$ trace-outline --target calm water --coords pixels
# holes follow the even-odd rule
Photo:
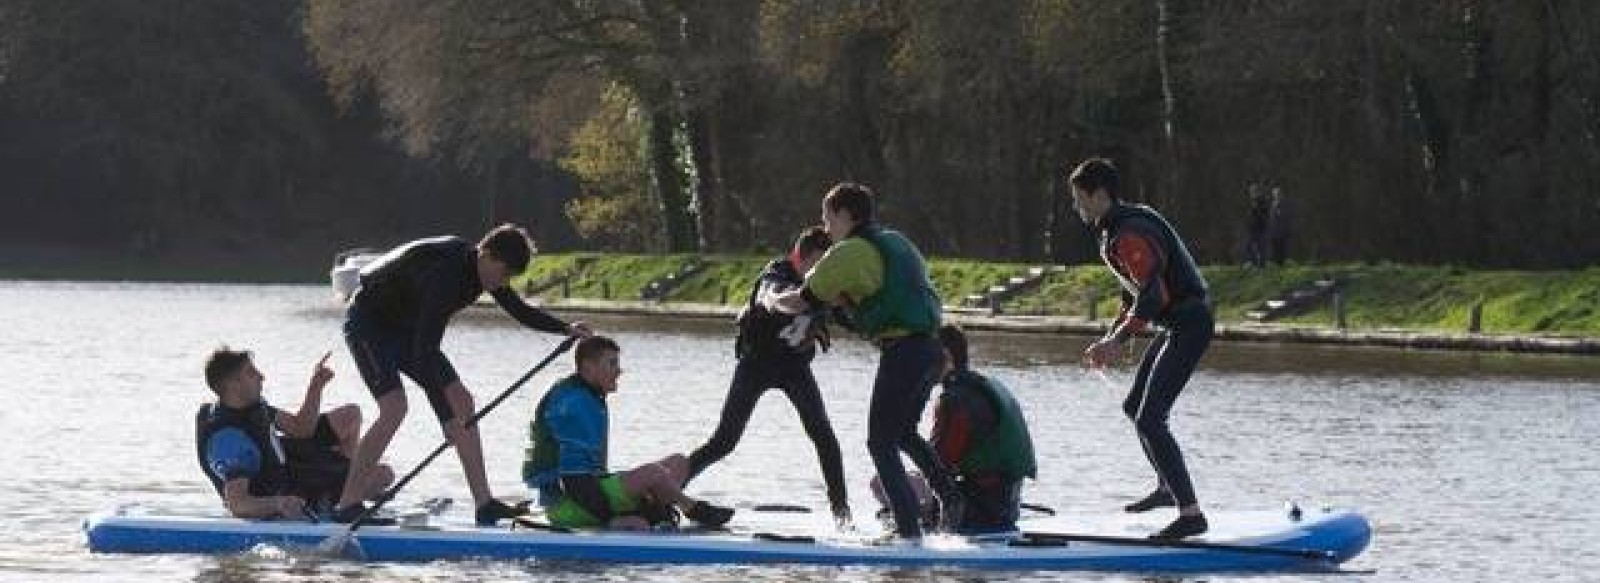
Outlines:
[[[1346,567],[1365,574],[1280,575],[1251,580],[1428,581],[1593,580],[1600,571],[1600,452],[1600,359],[1492,356],[1255,345],[1216,346],[1176,410],[1175,420],[1204,502],[1215,509],[1275,506],[1287,499],[1360,507],[1376,525],[1373,547]],[[221,342],[252,349],[267,378],[267,398],[284,407],[297,403],[314,359],[332,348],[337,376],[325,399],[373,407],[337,337],[338,319],[321,287],[0,282],[0,375],[7,397],[0,413],[0,519],[0,580],[286,581],[329,580],[903,581],[1144,580],[1130,575],[783,567],[554,566],[540,563],[302,564],[274,558],[90,555],[83,545],[78,523],[86,514],[122,501],[183,512],[218,512],[218,503],[192,460],[192,413],[209,394],[199,375],[202,355]],[[974,339],[976,364],[1009,382],[1028,408],[1041,458],[1041,480],[1031,485],[1026,499],[1072,510],[1112,509],[1149,487],[1150,473],[1119,410],[1122,393],[1073,364],[1083,339],[980,335]],[[709,435],[731,371],[729,327],[721,322],[617,320],[595,322],[623,345],[626,374],[613,405],[613,464],[620,467],[692,448]],[[693,493],[729,502],[792,502],[825,507],[821,482],[808,441],[781,396],[764,399],[739,450],[696,482]],[[481,400],[496,393],[554,346],[551,337],[519,330],[504,318],[473,314],[454,325],[445,348]],[[871,470],[863,445],[866,392],[874,361],[866,345],[844,341],[817,366],[853,486],[864,485]],[[542,388],[567,369],[563,359],[484,422],[490,476],[499,495],[523,495],[517,477],[528,414]],[[414,409],[388,457],[399,468],[409,468],[441,438],[425,407]],[[457,464],[447,455],[409,487],[412,494],[467,498]],[[873,507],[863,486],[852,489],[858,511]]]

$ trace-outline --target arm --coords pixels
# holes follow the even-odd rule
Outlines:
[[[298,411],[292,414],[280,414],[277,418],[278,427],[291,437],[306,438],[314,434],[319,416],[323,390],[335,375],[326,364],[331,352],[326,353],[316,364],[305,394]]]
[[[931,440],[941,460],[949,467],[958,468],[960,460],[970,445],[971,426],[970,419],[956,396],[946,393],[940,397],[935,410],[935,420],[931,436]]]
[[[1160,275],[1164,269],[1165,259],[1155,238],[1140,230],[1129,228],[1119,235],[1113,246],[1113,256],[1121,271],[1134,282],[1138,292],[1125,302],[1124,318],[1106,336],[1120,343],[1145,328],[1148,322],[1157,315],[1169,301],[1169,293]]]
[[[579,333],[588,329],[580,323],[570,325],[540,309],[527,304],[510,286],[504,286],[489,292],[500,308],[524,326],[535,330],[552,333],[575,335],[588,335]]]
[[[257,497],[249,494],[249,481],[259,473],[262,454],[242,431],[230,428],[218,432],[210,437],[205,448],[206,470],[223,481],[223,496],[226,507],[233,516],[241,518],[262,518],[280,515],[290,518],[301,518],[305,516],[304,501],[296,497]]]
[[[305,501],[294,496],[280,496],[258,497],[249,494],[249,478],[235,478],[225,482],[223,495],[226,507],[233,517],[250,519],[278,517],[297,519],[306,518]]]
[[[883,259],[870,242],[857,238],[850,238],[831,247],[806,276],[805,283],[801,288],[775,295],[767,304],[770,309],[792,315],[828,305],[845,305],[857,299],[869,297],[881,288],[883,279]]]

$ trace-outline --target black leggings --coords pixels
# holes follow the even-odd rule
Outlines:
[[[722,410],[719,424],[710,438],[689,455],[689,481],[707,467],[729,455],[740,440],[759,398],[770,388],[782,389],[795,408],[806,432],[814,445],[826,484],[828,497],[833,508],[841,508],[848,505],[840,445],[832,428],[815,378],[807,361],[784,357],[766,358],[758,356],[739,360]]]
[[[920,513],[915,493],[909,482],[900,454],[904,452],[922,472],[943,503],[955,489],[953,478],[948,474],[931,446],[916,430],[933,387],[937,383],[944,359],[942,346],[929,336],[920,334],[893,341],[883,349],[870,401],[867,446],[895,520],[897,533],[905,538],[921,536]]]
[[[1171,494],[1180,506],[1196,505],[1197,499],[1182,453],[1167,424],[1170,411],[1209,345],[1213,332],[1213,320],[1208,308],[1203,303],[1195,302],[1178,309],[1168,330],[1158,335],[1145,351],[1131,389],[1123,405],[1124,412],[1134,424],[1145,454],[1158,475],[1160,486]]]

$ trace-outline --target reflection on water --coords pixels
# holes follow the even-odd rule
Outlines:
[[[1598,359],[1218,343],[1172,417],[1205,504],[1216,509],[1276,506],[1286,499],[1361,507],[1377,529],[1372,549],[1349,567],[1375,570],[1383,580],[1585,580],[1600,567],[1600,555],[1588,541],[1600,540],[1600,512],[1590,500],[1600,484]],[[923,581],[1163,580],[1124,574],[981,573],[950,569],[735,566],[610,566],[540,562],[453,562],[417,565],[322,563],[269,554],[226,557],[88,555],[77,530],[81,517],[121,501],[176,512],[217,513],[220,506],[198,470],[191,441],[193,408],[209,395],[200,379],[200,358],[220,342],[254,350],[267,380],[267,397],[282,406],[297,403],[314,359],[332,348],[337,376],[325,400],[372,406],[338,338],[338,315],[321,287],[0,282],[0,367],[11,398],[1,410],[0,517],[9,527],[0,541],[0,579],[264,581],[336,580]],[[1027,500],[1066,510],[1110,511],[1150,488],[1151,475],[1118,408],[1124,392],[1075,365],[1086,339],[981,333],[973,338],[975,363],[1009,383],[1027,409],[1040,457],[1041,479],[1028,487]],[[613,404],[612,463],[619,467],[694,448],[714,426],[732,364],[730,322],[596,317],[595,326],[622,342],[625,374]],[[737,504],[781,502],[826,507],[820,473],[794,412],[777,396],[763,399],[738,450],[695,482],[694,494]],[[555,346],[553,337],[522,331],[494,313],[473,313],[449,331],[445,348],[480,400],[499,391]],[[875,354],[862,342],[840,342],[818,361],[817,373],[841,443],[856,509],[870,513],[864,415]],[[570,368],[564,358],[484,420],[486,458],[497,494],[522,495],[517,475],[530,410],[542,389]],[[442,438],[431,416],[414,407],[391,451],[390,462],[408,469]],[[455,460],[445,455],[412,484],[413,495],[467,497]],[[1349,580],[1337,575],[1295,574],[1260,577],[1267,581]],[[1114,384],[1128,379],[1124,368],[1110,374]]]

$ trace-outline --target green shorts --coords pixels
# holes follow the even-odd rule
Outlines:
[[[604,527],[595,516],[569,497],[563,496],[557,503],[546,510],[546,517],[549,523],[554,526],[574,529]],[[613,514],[638,513],[642,505],[625,491],[620,476],[610,475],[599,479],[600,488]]]

